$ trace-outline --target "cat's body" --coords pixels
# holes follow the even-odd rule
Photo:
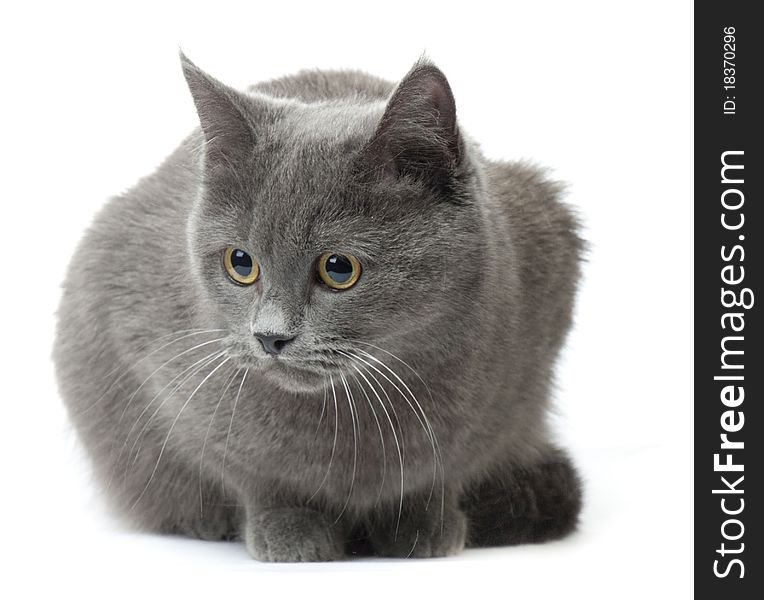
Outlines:
[[[448,85],[434,66],[418,63],[392,98],[393,84],[357,72],[307,72],[255,86],[250,97],[232,92],[185,61],[184,67],[203,124],[153,174],[104,208],[80,245],[65,283],[55,355],[61,390],[99,478],[119,512],[141,528],[217,539],[241,535],[253,556],[267,560],[326,560],[340,558],[356,540],[377,555],[435,556],[457,552],[464,544],[495,545],[556,538],[573,529],[581,501],[578,480],[567,458],[550,443],[546,423],[552,367],[569,326],[581,245],[571,213],[558,202],[559,188],[528,165],[489,162],[456,128]],[[337,249],[358,257],[364,269],[355,287],[334,293],[315,282],[315,256]],[[254,250],[261,267],[260,279],[249,288],[227,280],[218,253],[229,244]],[[251,335],[261,330],[295,337],[278,357],[253,349]]]

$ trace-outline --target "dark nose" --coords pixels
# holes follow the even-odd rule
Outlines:
[[[294,339],[294,336],[290,337],[277,334],[272,334],[254,333],[254,335],[260,342],[265,352],[271,355],[278,355],[286,345]]]

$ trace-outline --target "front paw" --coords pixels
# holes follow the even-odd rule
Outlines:
[[[445,512],[442,519],[439,510],[436,515],[429,513],[418,518],[411,515],[401,523],[396,532],[395,528],[376,530],[370,535],[375,554],[379,556],[403,558],[430,558],[450,556],[460,553],[465,547],[467,524],[466,518],[462,510],[455,509]]]
[[[338,560],[344,557],[344,545],[340,531],[334,526],[319,512],[303,508],[279,508],[260,511],[250,516],[246,524],[245,541],[249,553],[257,560],[269,562],[317,562]]]

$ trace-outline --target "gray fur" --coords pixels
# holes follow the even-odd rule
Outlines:
[[[546,419],[553,366],[570,323],[582,244],[569,209],[559,202],[560,187],[530,165],[489,161],[456,124],[453,97],[444,75],[427,60],[420,60],[398,86],[359,72],[307,71],[237,91],[215,81],[182,56],[183,67],[203,127],[190,135],[157,171],[105,205],[79,246],[65,281],[54,354],[62,396],[115,512],[141,529],[215,539],[241,537],[254,558],[273,561],[335,560],[355,551],[390,556],[443,556],[465,547],[542,540],[565,535],[574,527],[581,500],[578,479],[568,459],[551,443]],[[364,266],[360,281],[350,290],[333,293],[316,281],[316,257],[328,250],[354,254]],[[248,250],[261,263],[262,278],[250,288],[233,285],[221,266],[221,251],[230,244]],[[251,333],[264,330],[297,337],[278,358],[266,355]]]

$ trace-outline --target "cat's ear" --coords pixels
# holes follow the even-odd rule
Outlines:
[[[457,122],[455,101],[449,84],[444,74],[433,64],[426,59],[420,59],[403,79],[389,100],[383,116],[367,149],[373,160],[387,172],[396,175],[408,174],[423,180],[434,188],[449,188],[461,159],[461,144]]]
[[[213,78],[190,61],[181,51],[180,56],[183,72],[195,104],[206,143],[206,156],[210,159],[224,158],[228,159],[241,155],[250,151],[255,141],[254,134],[245,97],[239,92]]]

